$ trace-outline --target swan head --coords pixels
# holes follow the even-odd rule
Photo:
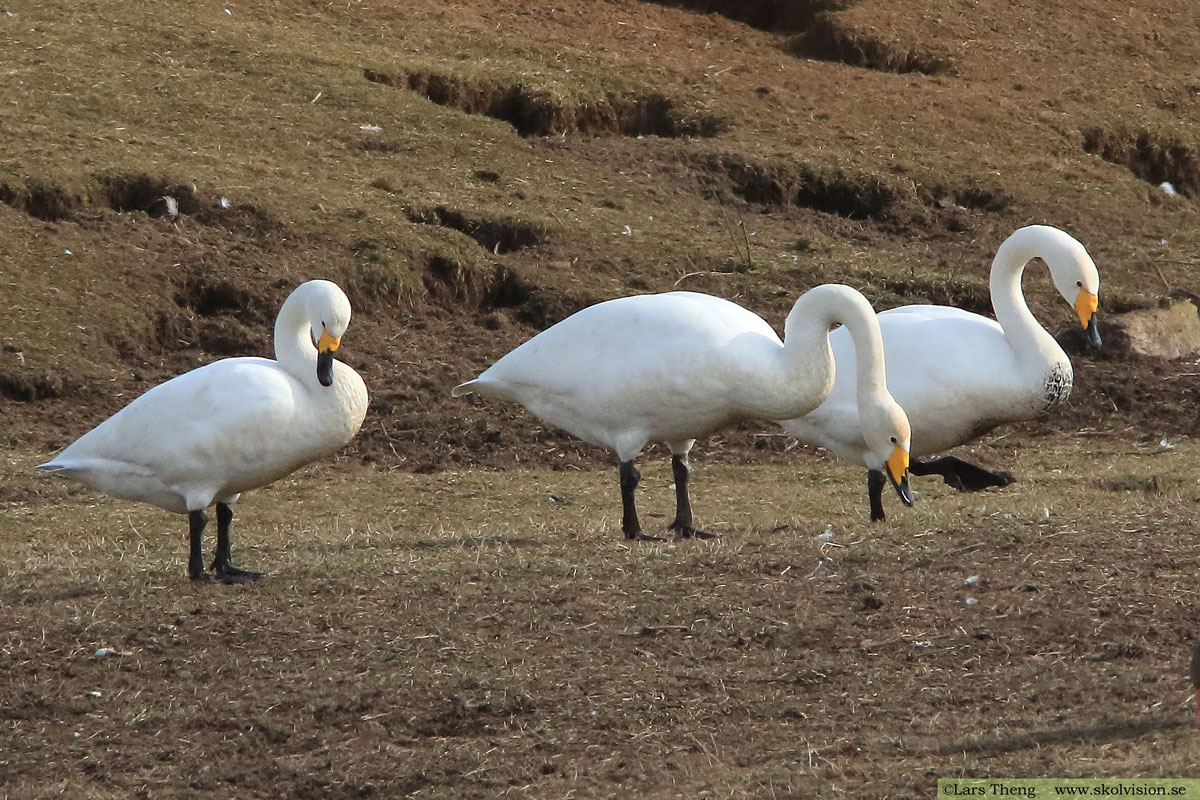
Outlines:
[[[317,377],[322,386],[331,386],[334,380],[333,371],[333,355],[337,350],[350,322],[351,314],[350,303],[344,292],[335,283],[319,280],[309,282],[310,289],[304,306],[312,337],[317,349]]]
[[[1097,268],[1084,246],[1072,237],[1060,231],[1052,229],[1057,234],[1039,254],[1050,270],[1055,287],[1064,300],[1073,307],[1082,326],[1093,346],[1100,347],[1102,343],[1096,321],[1100,280]]]
[[[905,411],[889,396],[868,415],[859,417],[865,442],[869,448],[865,459],[867,468],[884,472],[905,506],[913,506],[914,499],[908,480],[909,455],[911,447],[911,429]]]

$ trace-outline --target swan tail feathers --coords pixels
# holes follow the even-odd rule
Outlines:
[[[477,387],[480,383],[480,379],[475,379],[455,386],[451,391],[452,397],[459,397],[476,392]]]

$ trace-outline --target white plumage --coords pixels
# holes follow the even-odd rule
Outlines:
[[[907,495],[905,473],[909,436],[904,414],[884,389],[881,344],[873,310],[861,294],[848,287],[826,284],[799,297],[787,319],[784,342],[761,317],[729,301],[700,293],[680,292],[622,298],[587,307],[516,348],[475,379],[454,387],[454,397],[473,392],[518,402],[540,418],[588,442],[615,450],[621,465],[625,536],[644,539],[632,501],[638,477],[632,463],[649,441],[663,441],[672,450],[677,492],[677,516],[671,527],[681,536],[700,534],[692,526],[687,490],[687,455],[695,440],[746,418],[778,420],[807,413],[823,400],[832,382],[832,360],[827,337],[830,325],[844,322],[865,354],[861,371],[863,415],[869,426],[870,460],[879,469],[887,468],[903,497]]]
[[[1073,376],[1070,360],[1055,340],[1032,316],[1021,291],[1021,277],[1028,262],[1039,256],[1048,266],[1057,290],[1075,309],[1081,324],[1098,346],[1095,316],[1099,286],[1099,273],[1083,245],[1066,233],[1053,227],[1037,225],[1016,230],[998,249],[991,268],[990,286],[996,320],[951,307],[927,305],[906,306],[879,313],[878,320],[883,337],[888,389],[905,410],[913,430],[913,457],[939,452],[972,440],[997,425],[1034,418],[1069,397]],[[856,358],[846,330],[836,330],[830,336],[838,370],[833,389],[818,409],[802,417],[783,421],[782,426],[803,441],[823,446],[845,459],[867,464],[867,444],[860,430],[855,384],[850,378]],[[912,461],[912,474],[940,474],[959,489],[977,489],[1011,482],[1010,475],[993,473],[951,456],[931,462]],[[872,518],[883,518],[882,506],[872,497]]]
[[[367,407],[367,389],[357,372],[332,358],[349,323],[351,307],[342,289],[327,280],[303,283],[286,299],[275,323],[275,360],[249,357],[225,359],[200,367],[152,388],[39,467],[72,478],[115,497],[145,502],[172,512],[190,514],[192,534],[189,574],[194,579],[206,578],[199,552],[199,530],[205,525],[204,508],[218,503],[218,546],[213,568],[223,581],[258,577],[229,565],[228,528],[232,505],[243,492],[264,486],[347,443],[360,427]]]

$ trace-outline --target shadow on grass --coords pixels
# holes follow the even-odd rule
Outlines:
[[[365,538],[336,542],[318,542],[307,545],[305,549],[309,552],[321,555],[341,554],[360,551],[387,550],[391,551],[406,550],[435,550],[476,549],[482,547],[527,547],[546,543],[542,541],[521,537],[455,537],[443,539],[423,539],[409,543],[383,542],[378,536],[370,539]]]
[[[939,755],[962,753],[973,753],[998,754],[1061,744],[1096,744],[1135,739],[1147,734],[1187,727],[1189,720],[1173,719],[1131,720],[1101,722],[1088,726],[1080,726],[1018,734],[1006,737],[974,738],[939,745],[934,752]]]
[[[0,606],[11,605],[33,605],[52,604],[65,601],[101,595],[105,593],[104,588],[94,584],[76,584],[67,586],[53,586],[21,587],[3,592],[0,596]]]
[[[428,540],[419,540],[410,545],[414,549],[421,549],[440,550],[460,548],[471,549],[487,546],[527,547],[546,543],[542,541],[521,537],[453,537],[455,538]]]

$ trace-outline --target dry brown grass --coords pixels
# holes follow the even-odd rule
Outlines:
[[[968,496],[922,481],[922,502],[877,526],[864,522],[862,476],[853,468],[800,455],[783,467],[699,466],[693,488],[704,526],[723,534],[717,543],[625,544],[618,532],[615,471],[472,471],[419,475],[343,466],[310,469],[244,501],[235,524],[235,555],[272,575],[252,587],[196,586],[185,581],[183,519],[27,476],[28,452],[9,452],[2,478],[26,493],[0,513],[7,625],[0,748],[9,796],[194,796],[196,791],[281,796],[720,796],[847,796],[928,797],[939,775],[1184,775],[1195,761],[1185,658],[1197,631],[1192,567],[1200,555],[1193,533],[1200,518],[1200,453],[1190,441],[1173,450],[1109,437],[1091,438],[1086,461],[1075,438],[1057,437],[1028,446],[1003,440],[982,451],[987,461],[1013,467],[1022,480],[1006,490]],[[649,521],[664,524],[672,499],[665,459],[646,459],[641,503]],[[101,646],[122,653],[96,659]],[[830,524],[832,541],[815,539]]]

